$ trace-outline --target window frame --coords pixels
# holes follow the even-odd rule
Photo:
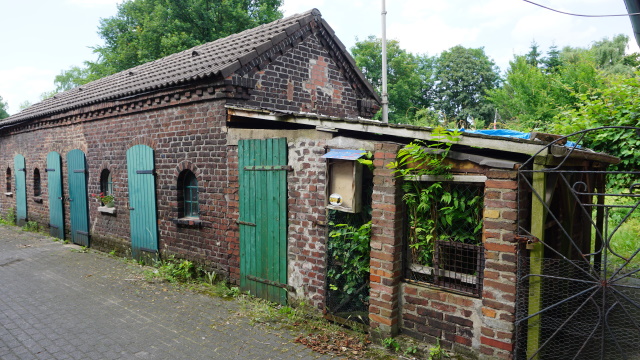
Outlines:
[[[420,176],[406,176],[404,181],[413,181],[425,183],[436,183],[434,182],[465,184],[478,187],[478,195],[482,196],[482,203],[476,207],[483,226],[476,243],[467,243],[450,240],[443,240],[433,239],[433,257],[431,266],[420,264],[412,261],[411,246],[411,240],[407,237],[404,253],[405,261],[404,271],[406,281],[422,285],[440,288],[471,296],[482,297],[482,286],[484,275],[484,247],[482,241],[482,234],[484,230],[484,199],[486,176],[482,175],[461,175],[445,176],[424,175]],[[453,262],[455,267],[465,259],[470,261],[464,265],[466,272],[442,264],[446,258],[455,259]],[[409,217],[406,221],[409,225]]]
[[[182,217],[198,218],[200,217],[199,210],[199,196],[198,181],[196,176],[191,170],[186,170],[183,177],[182,186],[182,202],[181,206],[182,210]]]

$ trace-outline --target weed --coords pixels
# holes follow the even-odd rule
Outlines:
[[[419,349],[417,345],[413,344],[411,344],[406,347],[403,354],[407,356],[414,355],[418,352]]]
[[[204,271],[205,275],[209,285],[213,286],[216,281],[217,275],[218,274],[214,271],[209,271],[211,272]]]
[[[37,222],[33,221],[29,221],[24,225],[23,225],[21,229],[24,231],[33,232],[40,232],[41,228],[39,224]]]
[[[394,338],[390,338],[390,337],[382,340],[382,343],[384,347],[395,352],[398,352],[400,349],[400,343]]]
[[[89,249],[85,246],[81,246],[80,249],[71,249],[72,252],[83,253],[88,253],[89,251]]]
[[[450,358],[450,356],[445,350],[441,348],[439,340],[438,339],[436,346],[430,348],[429,351],[429,359],[432,360],[441,360],[446,358]]]
[[[16,225],[16,212],[15,208],[9,208],[6,213],[4,217],[0,217],[0,223],[2,224],[9,225],[13,226]]]
[[[109,255],[114,257],[118,254],[117,253],[116,249],[114,249],[110,251],[109,254]]]

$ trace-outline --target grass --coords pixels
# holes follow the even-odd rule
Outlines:
[[[610,253],[608,259],[610,263],[614,265],[616,269],[626,264],[626,260],[622,259],[621,257],[628,259],[635,255],[625,267],[625,273],[640,269],[640,254],[636,254],[636,253],[640,247],[640,218],[631,218],[622,224],[611,240],[610,246],[613,251],[622,257],[616,256]],[[633,276],[640,278],[640,272],[638,272]]]

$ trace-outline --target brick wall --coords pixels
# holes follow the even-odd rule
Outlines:
[[[315,113],[338,117],[355,118],[359,116],[356,93],[327,51],[322,46],[316,36],[312,34],[307,37],[305,42],[290,50],[266,67],[254,73],[255,88],[250,91],[250,99],[245,103],[251,107],[292,112]]]
[[[395,335],[399,328],[399,314],[401,310],[399,304],[402,275],[403,243],[402,229],[404,221],[404,214],[401,199],[401,186],[400,182],[385,165],[395,160],[401,145],[385,143],[379,143],[375,145],[374,158],[374,185],[372,199],[372,227],[370,271],[370,299],[369,316],[371,328],[379,330],[378,334],[387,335]]]
[[[300,139],[289,143],[289,162],[293,168],[293,172],[288,175],[288,254],[289,284],[297,289],[297,296],[309,299],[314,305],[320,308],[324,307],[326,284],[326,226],[325,195],[326,173],[326,162],[321,156],[325,154],[326,140],[314,140]]]

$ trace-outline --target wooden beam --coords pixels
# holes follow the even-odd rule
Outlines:
[[[533,243],[533,249],[530,249],[529,255],[530,265],[529,289],[528,310],[528,315],[534,314],[538,312],[542,309],[542,289],[541,278],[534,275],[539,275],[543,274],[544,240],[545,226],[547,213],[544,202],[546,198],[546,174],[542,172],[533,172],[533,185],[534,195],[532,196],[531,213],[531,234],[540,241]],[[527,350],[527,359],[538,360],[539,356],[536,353],[540,347],[541,323],[541,314],[528,319]],[[534,171],[538,171],[544,168],[542,165],[534,165]]]

